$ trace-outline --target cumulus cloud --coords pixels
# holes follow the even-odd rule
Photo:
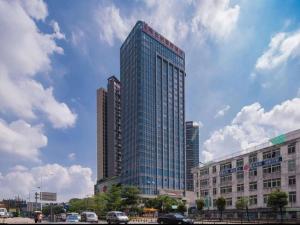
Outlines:
[[[230,107],[231,106],[227,105],[225,106],[216,113],[215,118],[223,117],[225,114],[230,108]]]
[[[10,154],[20,158],[24,160],[31,160],[38,161],[39,149],[47,145],[47,137],[43,134],[42,125],[31,126],[31,125],[22,120],[15,121],[9,124],[8,124],[3,120],[0,119],[0,152],[2,156],[5,154]]]
[[[258,102],[244,107],[242,109],[235,117],[230,124],[212,133],[209,139],[204,142],[202,155],[203,155],[205,161],[209,161],[217,157],[240,151],[243,149],[266,142],[271,138],[280,134],[288,132],[300,128],[300,98],[291,99],[273,107],[270,111],[266,111]]]
[[[257,70],[271,70],[276,68],[284,64],[290,59],[300,56],[300,30],[298,30],[298,31],[290,33],[286,33],[282,32],[277,34],[273,36],[269,44],[269,47],[258,59],[255,66]]]
[[[36,0],[34,1],[0,1],[0,26],[2,30],[0,34],[0,112],[11,115],[14,115],[23,119],[35,119],[37,116],[36,111],[44,113],[55,128],[64,128],[73,126],[76,120],[76,114],[71,111],[65,103],[61,103],[56,100],[54,96],[52,87],[44,88],[42,84],[34,79],[37,74],[51,71],[51,63],[50,56],[56,53],[63,54],[63,49],[56,44],[55,40],[64,38],[64,36],[60,31],[58,23],[54,21],[50,23],[54,30],[54,34],[45,34],[39,31],[34,19],[42,20],[46,18],[47,14],[47,7],[43,1]]]
[[[30,169],[22,166],[18,166],[13,168],[6,174],[0,174],[0,199],[5,198],[12,198],[18,195],[22,196],[25,199],[34,188],[42,186],[42,191],[56,192],[58,196],[58,201],[67,201],[71,198],[82,198],[89,194],[89,195],[93,194],[93,187],[94,183],[92,179],[92,172],[90,168],[83,167],[79,165],[75,165],[68,167],[64,167],[60,165],[56,164],[47,164],[47,165],[38,167],[34,167]]]
[[[235,27],[239,17],[240,8],[238,5],[230,6],[230,0],[219,0],[215,1],[207,0],[202,1],[196,1],[195,4],[196,9],[194,16],[192,20],[192,30],[194,33],[202,35],[203,31],[207,30],[210,35],[219,40],[226,39]]]
[[[112,3],[105,5],[102,4],[95,12],[95,18],[99,26],[100,35],[100,39],[112,46],[116,40],[123,41],[130,31],[137,20],[143,20],[153,27],[172,41],[180,44],[187,39],[189,33],[197,36],[197,43],[204,36],[210,36],[215,39],[220,40],[226,39],[235,27],[239,16],[240,9],[238,5],[230,6],[230,0],[223,0],[213,1],[209,0],[195,1],[183,1],[183,2],[172,0],[173,1],[145,0],[142,5],[138,9],[131,12],[129,16],[123,15],[120,9]]]

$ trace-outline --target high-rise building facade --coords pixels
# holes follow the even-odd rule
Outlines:
[[[107,146],[108,152],[107,156],[108,172],[108,177],[120,176],[121,172],[121,105],[120,86],[120,82],[115,76],[111,76],[113,77],[108,78],[107,97]]]
[[[99,88],[97,91],[97,180],[101,180],[107,177],[107,91],[103,88]]]
[[[150,27],[144,22],[138,21],[121,47],[120,52],[120,61],[122,108],[122,152],[123,156],[122,163],[122,183],[139,187],[142,193],[148,195],[155,195],[169,190],[180,193],[185,189],[185,169],[186,165],[185,144],[185,74],[185,56],[184,52]]]
[[[108,178],[119,176],[121,172],[121,112],[120,89],[120,82],[114,75],[108,78],[107,90],[101,88],[97,90],[97,164],[98,180],[102,180]]]
[[[186,123],[186,189],[189,191],[194,191],[194,183],[192,171],[192,168],[197,166],[199,163],[199,125],[197,122],[189,121],[187,122]]]

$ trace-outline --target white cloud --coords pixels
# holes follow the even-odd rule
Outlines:
[[[45,4],[43,0],[28,0],[24,1],[20,0],[19,1],[18,3],[22,4],[23,7],[30,16],[35,19],[39,20],[43,20],[47,17],[48,13],[47,5]]]
[[[15,156],[18,158],[25,160],[29,160],[38,161],[39,149],[47,145],[47,137],[43,134],[42,125],[32,126],[24,121],[20,120],[8,124],[4,121],[0,119],[0,153],[4,158],[4,154],[10,154]]]
[[[90,168],[86,168],[79,165],[74,165],[70,167],[64,167],[60,165],[56,164],[49,164],[44,166],[36,167],[29,169],[25,167],[21,166],[16,167],[11,169],[7,174],[0,175],[0,199],[5,198],[12,198],[18,195],[22,196],[24,198],[28,198],[28,193],[32,191],[34,188],[42,186],[42,191],[56,192],[58,196],[58,201],[66,201],[73,197],[82,198],[88,195],[93,194],[93,187],[94,183],[92,179],[92,172]],[[33,201],[33,196],[31,200]]]
[[[95,17],[96,20],[99,26],[100,32],[100,38],[101,40],[107,42],[111,47],[114,43],[115,39],[122,40],[124,40],[130,28],[129,29],[129,24],[131,24],[130,20],[124,19],[120,16],[120,11],[115,5],[111,4],[112,5],[104,6],[100,6],[96,12]]]
[[[264,52],[262,56],[259,57],[256,63],[256,69],[259,70],[271,70],[284,64],[290,59],[300,56],[300,30],[297,31],[292,33],[278,33],[272,37],[271,41],[269,44],[269,48]]]
[[[300,98],[291,99],[273,107],[270,111],[266,111],[258,102],[244,107],[242,109],[235,117],[230,124],[212,133],[209,139],[206,140],[203,145],[203,151],[202,153],[205,161],[209,161],[217,157],[240,151],[243,149],[266,142],[271,138],[282,133],[298,129],[300,128]]]
[[[230,108],[230,107],[231,106],[227,105],[225,106],[216,113],[215,118],[223,117],[225,114]]]
[[[75,153],[71,153],[69,154],[68,155],[68,159],[72,161],[76,159],[76,154]]]
[[[218,0],[214,1],[208,0],[202,1],[196,1],[195,5],[196,9],[195,14],[192,20],[192,30],[194,33],[202,35],[206,29],[210,35],[219,40],[226,39],[235,27],[239,17],[240,8],[238,5],[230,6],[230,0]]]
[[[43,1],[0,1],[0,26],[4,32],[0,32],[0,112],[26,119],[32,119],[37,118],[36,111],[43,112],[55,128],[66,128],[74,125],[76,120],[76,114],[72,113],[66,104],[59,102],[53,97],[53,87],[45,88],[41,84],[33,78],[39,73],[48,72],[51,70],[51,63],[50,56],[55,53],[62,54],[64,50],[56,44],[55,39],[61,39],[65,36],[61,33],[57,22],[53,21],[51,24],[54,30],[54,34],[45,34],[40,32],[35,22],[32,18],[39,19],[45,19],[47,15],[47,8]]]
[[[112,3],[108,5],[101,4],[97,9],[95,14],[95,18],[98,24],[100,32],[100,39],[112,46],[116,40],[123,41],[137,20],[143,20],[173,42],[180,44],[185,41],[186,41],[189,35],[193,36],[196,34],[197,38],[194,40],[198,42],[204,36],[210,36],[215,39],[220,40],[226,39],[235,27],[239,16],[240,7],[237,5],[230,7],[230,0],[223,0],[213,1],[209,0],[195,1],[173,1],[144,0],[142,6],[136,10],[132,10],[129,16],[123,15],[122,14],[121,10]]]

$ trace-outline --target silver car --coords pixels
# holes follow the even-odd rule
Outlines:
[[[117,211],[114,211],[107,213],[106,219],[108,224],[120,224],[125,223],[123,224],[128,224],[129,220],[128,216],[125,213]]]
[[[92,212],[83,212],[81,215],[81,222],[87,222],[94,223],[98,223],[98,215],[97,217],[96,213]]]

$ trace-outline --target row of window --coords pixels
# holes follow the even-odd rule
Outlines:
[[[266,189],[280,188],[281,186],[281,179],[279,178],[275,178],[277,179],[272,179],[264,180],[263,183],[263,188]],[[226,186],[220,188],[220,192],[221,194],[225,194],[232,193],[232,186]],[[249,185],[249,191],[257,191],[258,187],[258,186],[257,182],[250,182]],[[289,176],[288,181],[289,186],[296,186],[296,176]],[[237,192],[244,192],[244,184],[237,184]],[[207,190],[201,190],[200,193],[202,197],[209,195],[209,191]],[[217,195],[217,188],[213,188],[213,195]],[[207,186],[208,179],[204,180],[201,182],[205,182],[206,185],[204,186]],[[195,185],[198,186],[198,185],[199,184]]]
[[[295,204],[297,201],[297,193],[294,191],[288,193],[288,200],[290,204]],[[258,199],[257,195],[250,195],[248,199],[249,206],[254,206],[258,204]],[[227,207],[231,207],[233,205],[233,201],[232,198],[225,198],[226,204]],[[264,195],[263,197],[264,201],[264,204],[267,205],[268,199],[268,195]],[[216,201],[218,199],[214,199],[213,202],[213,207],[215,207],[217,206]],[[244,197],[237,197],[237,201],[239,201],[239,200]]]
[[[263,153],[263,160],[275,158],[280,156],[280,149],[275,149],[264,152]],[[220,171],[222,171],[232,169],[232,162],[228,162],[220,165]],[[288,145],[288,154],[295,154],[296,152],[296,143],[293,143]],[[250,164],[254,163],[258,161],[257,153],[253,154],[250,154],[248,158]],[[236,166],[237,168],[245,166],[244,165],[244,159],[237,159],[236,162]],[[209,168],[205,168],[201,170],[200,171],[200,176],[208,175],[209,173]],[[212,167],[212,172],[213,174],[217,172],[217,165],[216,165]],[[292,164],[291,165],[291,170],[295,163],[295,160],[288,163]],[[274,168],[275,173],[277,171],[275,170],[279,168]]]

